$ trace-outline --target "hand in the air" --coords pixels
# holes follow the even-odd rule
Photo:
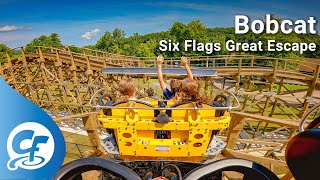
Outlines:
[[[188,64],[188,60],[187,57],[182,56],[181,58],[181,62],[183,66],[186,66]]]
[[[162,55],[159,55],[157,58],[157,65],[160,66],[163,64],[164,59]]]

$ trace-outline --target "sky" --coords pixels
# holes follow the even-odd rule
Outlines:
[[[193,20],[201,20],[208,27],[234,27],[234,15],[247,15],[251,20],[256,19],[264,19],[265,14],[273,14],[284,19],[289,19],[293,20],[302,19],[307,20],[311,15],[320,21],[320,0],[303,1],[299,0],[270,0],[266,1],[250,0],[242,1],[238,0],[220,1],[216,1],[212,0],[208,1],[175,1],[171,0],[151,1],[126,1],[106,0],[102,1],[92,0],[88,1],[80,0],[33,0],[0,0],[0,42],[12,48],[24,46],[34,38],[44,35],[48,35],[54,32],[59,34],[63,44],[81,46],[93,44],[107,31],[112,32],[114,28],[119,28],[125,31],[126,36],[130,36],[134,33],[144,34],[168,30],[172,25],[176,21],[187,23]],[[317,23],[317,31],[320,31],[320,23]]]

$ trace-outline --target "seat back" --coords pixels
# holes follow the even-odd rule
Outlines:
[[[160,100],[155,97],[142,97],[137,100],[142,101],[148,102],[150,105],[157,107],[158,105],[158,101]]]
[[[115,108],[109,109],[107,108],[103,109],[105,115],[109,116],[118,117],[125,117],[126,113],[128,112],[129,107],[132,107],[132,108],[136,107],[141,108],[145,108],[143,109],[134,109],[137,113],[139,117],[149,117],[147,118],[154,117],[155,115],[155,111],[158,111],[150,108],[154,108],[154,106],[153,106],[146,101],[120,101],[118,102],[114,103],[110,106],[119,107],[128,107],[128,108],[123,108],[119,109]]]
[[[170,108],[176,108],[178,109],[167,110],[166,112],[169,117],[174,117],[175,119],[184,120],[187,114],[187,111],[189,110],[181,109],[178,108],[194,108],[194,104],[193,106],[192,102],[188,101],[189,102],[183,102],[171,105]]]

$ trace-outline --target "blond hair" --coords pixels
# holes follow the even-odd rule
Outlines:
[[[135,96],[137,90],[134,80],[131,78],[124,78],[126,79],[122,79],[118,84],[118,88],[117,88],[120,93],[125,96],[129,96],[130,97]]]

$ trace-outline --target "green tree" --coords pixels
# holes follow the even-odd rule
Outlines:
[[[125,37],[125,35],[124,31],[121,30],[117,28],[111,33],[107,31],[97,42],[95,46],[98,49],[103,50],[108,52],[117,53],[122,53],[123,48],[122,43]]]
[[[14,56],[16,53],[4,44],[0,44],[0,63],[2,64],[6,62],[7,62],[7,57],[6,52],[8,52],[10,56]]]
[[[26,45],[26,51],[29,52],[35,52],[36,48],[36,46],[42,46],[51,47],[62,48],[63,46],[60,39],[59,35],[57,33],[53,33],[48,36],[43,35],[37,38],[34,38],[31,42]]]
[[[188,39],[187,34],[187,29],[188,27],[184,24],[180,22],[174,22],[174,23],[170,30],[169,30],[171,35],[176,38],[174,39],[178,41],[179,42],[183,42],[187,37]]]
[[[53,33],[49,35],[48,40],[48,45],[51,45],[49,46],[60,48],[58,47],[63,47],[63,46],[60,39],[59,35],[57,33]]]
[[[115,44],[118,45],[119,48],[120,46],[121,41],[125,38],[125,33],[124,31],[119,29],[120,28],[116,28],[112,33],[112,37]]]
[[[267,40],[272,39],[282,43],[288,42],[291,43],[295,42],[316,43],[318,48],[320,45],[320,35],[310,35],[312,34],[299,35],[292,33],[288,35],[280,32],[272,35],[264,33],[256,34],[251,31],[245,34],[235,34],[235,27],[221,28],[218,27],[214,28],[208,28],[199,20],[195,20],[186,24],[179,22],[174,22],[171,28],[167,31],[153,33],[142,35],[135,33],[129,37],[125,37],[125,32],[117,28],[111,33],[107,32],[98,40],[94,47],[94,48],[114,53],[119,53],[127,55],[140,56],[156,56],[160,54],[166,57],[177,57],[183,55],[191,56],[196,55],[208,55],[204,52],[195,52],[190,49],[186,52],[184,52],[184,41],[188,39],[203,43],[207,43],[209,42],[221,44],[221,50],[213,53],[210,55],[225,55],[233,53],[238,54],[249,54],[285,58],[291,58],[298,59],[304,57],[314,57],[312,58],[320,57],[319,47],[315,52],[306,52],[305,54],[301,55],[295,52],[268,52],[266,47],[267,43]],[[264,45],[264,51],[260,52],[246,52],[242,51],[238,52],[230,52],[225,49],[225,41],[232,40],[239,43],[256,43],[261,40]],[[159,47],[160,40],[170,40],[173,42],[180,42],[180,51],[176,52],[172,52],[168,51],[164,52],[160,52]],[[281,22],[283,19],[272,16],[271,18]]]
[[[98,49],[107,51],[111,49],[108,49],[112,44],[113,39],[111,33],[107,31],[97,42],[95,46]]]

